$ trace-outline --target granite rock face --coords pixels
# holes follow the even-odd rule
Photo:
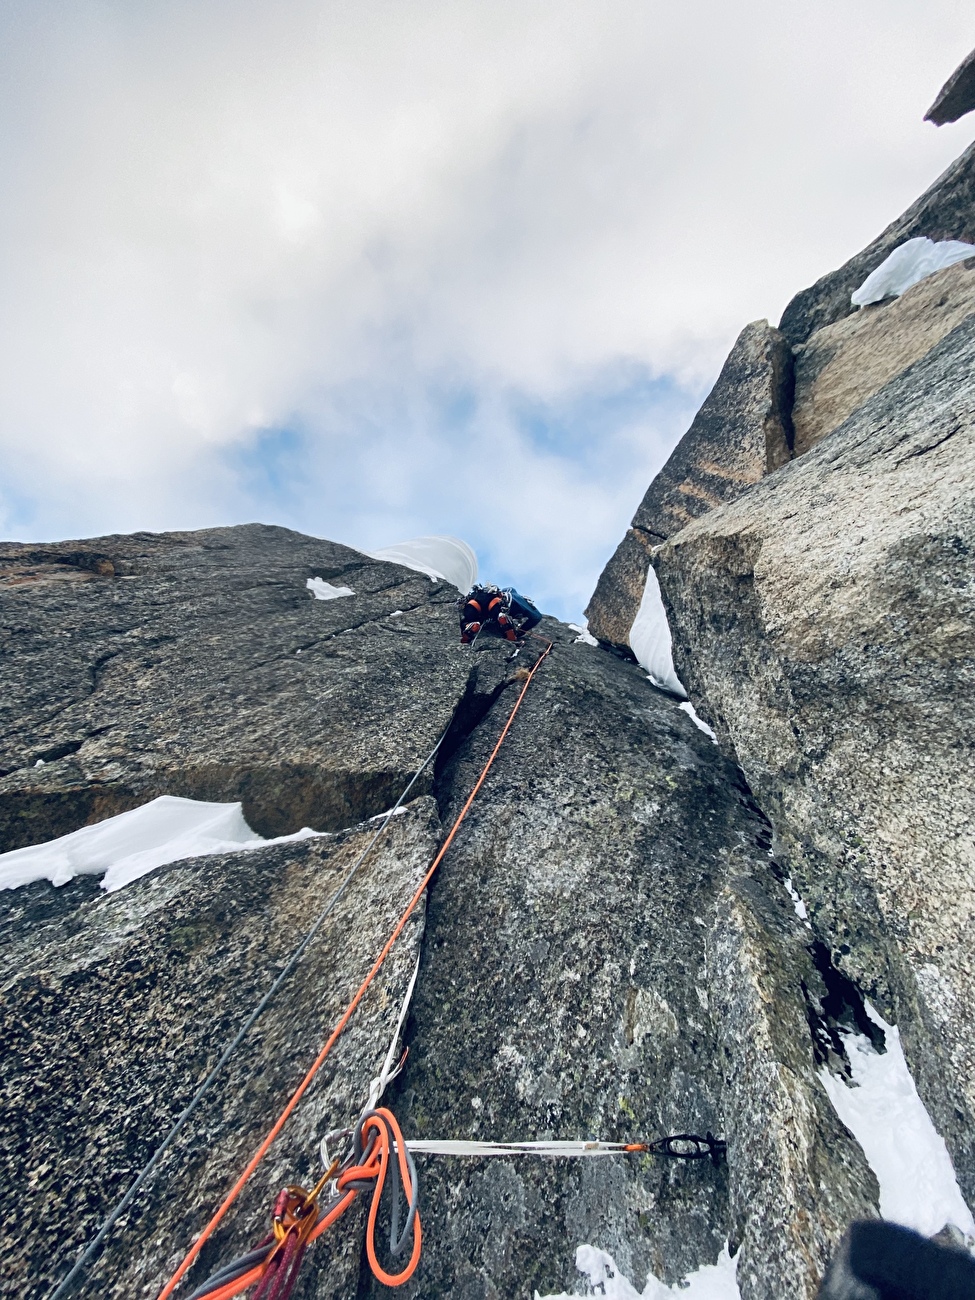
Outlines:
[[[7,925],[2,950],[3,1117],[0,1123],[5,1264],[0,1296],[47,1297],[150,1155],[327,900],[373,836],[368,828],[250,853],[197,859],[155,872],[109,896],[84,877],[57,891],[44,882],[0,895]],[[77,1293],[115,1299],[156,1295],[278,1115],[395,922],[400,897],[417,888],[438,841],[436,804],[425,796],[391,824],[293,977],[239,1050],[144,1194],[136,1201]],[[424,920],[420,911],[329,1062],[324,1075],[243,1193],[238,1209],[212,1241],[195,1276],[202,1281],[215,1265],[246,1250],[268,1232],[270,1207],[280,1185],[318,1180],[316,1136],[355,1121],[385,1055],[417,953]],[[360,1265],[355,1229],[329,1239],[305,1296],[354,1292]],[[61,1227],[52,1237],[51,1212]]]
[[[625,658],[635,659],[629,644],[629,634],[641,603],[650,564],[651,550],[661,539],[631,525],[601,573],[591,600],[585,611],[589,630],[602,644],[615,650]]]
[[[795,399],[792,412],[795,456],[801,455],[849,416],[872,395],[920,358],[975,310],[975,263],[963,260],[916,283],[900,297],[860,311],[814,333],[807,342],[796,349],[795,378]]]
[[[712,391],[666,464],[650,485],[626,535],[601,574],[586,614],[591,632],[607,647],[630,656],[628,633],[641,603],[652,549],[717,506],[732,501],[768,475],[806,451],[898,373],[916,361],[971,311],[971,263],[959,263],[917,284],[900,298],[855,312],[849,296],[897,245],[914,236],[975,242],[975,148],[974,144],[899,218],[862,252],[791,300],[776,331],[764,321],[747,326],[735,344]]]
[[[447,861],[432,895],[420,983],[411,1021],[412,1057],[400,1085],[401,1111],[415,1135],[518,1139],[667,1132],[723,1128],[732,1135],[728,1168],[641,1161],[569,1165],[523,1160],[509,1166],[427,1161],[422,1171],[429,1193],[428,1230],[438,1243],[409,1295],[448,1295],[470,1299],[558,1291],[572,1284],[575,1245],[597,1240],[640,1285],[649,1269],[671,1283],[717,1253],[725,1238],[741,1244],[745,1296],[813,1295],[815,1277],[852,1206],[872,1214],[873,1183],[858,1149],[835,1119],[814,1076],[818,1048],[808,1026],[820,1016],[825,989],[786,891],[769,861],[767,826],[732,767],[668,696],[647,690],[641,670],[585,646],[561,648],[528,697],[502,765],[473,809],[465,838]],[[495,740],[498,724],[478,730],[443,772],[443,820],[454,816]],[[799,1160],[783,1159],[797,1130],[808,1144]],[[479,667],[479,690],[489,691],[500,666]]]
[[[850,315],[853,311],[850,295],[896,247],[910,238],[925,236],[935,241],[959,240],[975,244],[975,147],[974,143],[931,185],[927,191],[869,245],[838,269],[822,277],[813,285],[797,294],[785,308],[779,327],[792,347],[802,344],[816,331]]]
[[[953,1157],[962,1189],[975,1194],[975,966],[973,735],[975,731],[975,317],[970,315],[887,383],[805,454],[740,498],[688,526],[656,551],[654,561],[671,622],[676,665],[694,700],[740,763],[750,787],[774,826],[777,855],[793,876],[835,961],[899,1025],[919,1090]],[[876,316],[876,330],[899,314],[889,306]]]
[[[5,810],[8,844],[44,840],[163,793],[243,800],[259,830],[289,830],[307,820],[328,836],[168,866],[107,897],[84,878],[57,890],[43,883],[0,894],[5,1117],[0,1136],[8,1192],[72,1224],[54,1249],[41,1217],[12,1226],[4,1293],[40,1300],[129,1182],[366,841],[358,821],[388,805],[446,728],[447,735],[426,785],[391,828],[293,978],[258,1026],[77,1294],[152,1298],[310,1063],[494,747],[538,640],[513,657],[505,642],[458,647],[451,589],[409,572],[285,530],[251,527],[46,547],[5,547]],[[635,666],[579,642],[571,630],[546,619],[541,630],[554,641],[492,770],[418,917],[331,1062],[193,1277],[261,1235],[275,1187],[315,1176],[317,1138],[355,1114],[387,1046],[416,951],[422,964],[407,1032],[411,1055],[389,1098],[410,1136],[645,1139],[664,1132],[709,1129],[728,1139],[728,1162],[720,1167],[623,1157],[591,1162],[420,1159],[425,1248],[411,1295],[493,1297],[559,1290],[574,1283],[573,1252],[583,1242],[608,1250],[638,1286],[649,1267],[670,1282],[716,1257],[726,1239],[739,1249],[744,1300],[811,1295],[849,1219],[876,1212],[877,1188],[858,1147],[832,1113],[815,1070],[847,1068],[835,1028],[863,1020],[862,1003],[797,917],[770,847],[769,827],[733,763]],[[313,1247],[301,1297],[370,1293],[358,1217]],[[303,586],[312,575],[355,588],[356,596],[314,602]]]
[[[46,546],[0,545],[0,652],[3,656],[3,689],[0,693],[0,851],[48,839],[168,793],[205,800],[240,801],[250,826],[267,837],[307,827],[336,830],[389,807],[451,718],[454,699],[463,692],[467,669],[452,636],[456,590],[407,569],[373,561],[345,547],[272,527],[253,525],[185,534],[139,535]],[[304,584],[311,576],[354,589],[355,597],[315,600]]]
[[[763,320],[748,325],[739,336],[713,388],[684,437],[648,489],[621,544],[605,568],[586,613],[590,629],[599,640],[624,650],[643,594],[651,548],[715,506],[732,499],[790,458],[792,442],[791,411],[793,378],[791,350],[782,335]]]
[[[784,1252],[773,1266],[764,1258],[759,1276],[778,1275],[782,1294],[802,1294],[801,1250],[813,1240],[821,1251],[831,1238],[820,1217],[822,1189],[837,1185],[835,1168],[819,1182],[808,1174],[817,1161],[799,1137],[810,1125],[802,1064],[785,1064],[801,1036],[790,1020],[788,991],[808,957],[863,1034],[874,1032],[862,1009],[864,993],[898,1026],[920,1094],[949,1149],[964,1193],[975,1198],[975,964],[975,783],[972,776],[975,685],[975,294],[972,262],[943,269],[892,300],[853,313],[848,296],[893,248],[913,235],[975,241],[975,145],[865,252],[794,299],[783,317],[780,347],[794,365],[794,385],[773,408],[793,459],[756,456],[756,384],[729,364],[700,415],[650,489],[632,527],[601,578],[588,617],[604,643],[614,643],[636,609],[652,561],[670,622],[676,671],[772,825],[774,862],[799,888],[811,915],[806,942],[786,936],[772,893],[748,873],[734,873],[716,893],[708,940],[709,1000],[736,1114],[729,1207],[745,1258],[774,1242]],[[750,458],[755,469],[726,495],[702,491],[694,431],[718,413],[730,464]],[[759,1220],[747,1211],[754,1196],[765,1200],[763,1245],[749,1237]],[[777,1203],[791,1208],[772,1231],[771,1184],[782,1177]],[[828,1057],[836,1045],[821,1023],[814,1033]],[[764,1109],[744,1120],[759,1095]]]
[[[973,51],[959,66],[942,88],[934,102],[925,115],[925,120],[930,121],[939,126],[957,120],[975,108],[975,51]]]

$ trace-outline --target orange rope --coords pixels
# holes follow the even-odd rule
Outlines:
[[[264,1263],[260,1263],[241,1277],[224,1285],[217,1290],[207,1294],[205,1300],[231,1300],[259,1280],[264,1270]]]
[[[423,895],[455,837],[486,777],[509,731],[534,675],[553,647],[549,640],[545,648],[531,669],[494,748],[469,796],[442,846],[369,972],[361,984],[314,1062],[230,1191],[192,1246],[159,1295],[158,1300],[167,1300],[225,1216],[306,1092],[376,976]]]
[[[389,1110],[382,1108],[378,1113],[386,1118],[389,1129],[371,1115],[366,1121],[363,1130],[363,1139],[370,1127],[378,1139],[366,1164],[345,1169],[336,1182],[340,1192],[348,1182],[375,1179],[375,1187],[369,1213],[366,1240],[367,1256],[373,1272],[379,1281],[390,1287],[400,1286],[411,1277],[418,1264],[422,1247],[422,1237],[419,1213],[414,1220],[412,1256],[403,1272],[391,1276],[381,1267],[375,1252],[375,1227],[390,1154],[389,1143],[391,1130],[397,1149],[397,1158],[405,1196],[408,1204],[414,1194],[406,1150],[406,1145],[396,1119]],[[358,1193],[353,1189],[314,1229],[308,1239],[310,1244],[338,1219]]]

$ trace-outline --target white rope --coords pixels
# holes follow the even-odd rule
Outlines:
[[[520,1155],[554,1158],[582,1158],[634,1153],[646,1149],[642,1144],[628,1144],[596,1140],[558,1141],[495,1142],[445,1139],[441,1140],[407,1140],[405,1146],[410,1153],[467,1157],[508,1157]],[[420,960],[418,955],[399,1013],[380,1074],[371,1081],[365,1111],[374,1110],[378,1105],[388,1085],[400,1072],[402,1061],[397,1062],[397,1051],[419,974]],[[332,1164],[329,1143],[339,1137],[347,1139],[352,1130],[338,1130],[322,1139],[320,1146],[321,1159],[326,1170]]]
[[[380,1074],[371,1081],[368,1098],[365,1109],[374,1110],[388,1085],[398,1074],[401,1068],[398,1064],[394,1069],[397,1047],[408,1012],[419,973],[420,959],[418,955],[414,970],[403,1000],[397,1021]]]
[[[363,1114],[376,1108],[389,1083],[399,1075],[404,1061],[397,1062],[396,1052],[415,989],[420,967],[420,955],[418,954],[414,969],[403,999],[397,1020],[380,1073],[371,1082]],[[323,1167],[327,1170],[332,1166],[332,1154],[330,1143],[340,1142],[340,1149],[352,1135],[352,1129],[341,1129],[328,1134],[320,1141],[319,1152]],[[334,1191],[334,1179],[332,1185]]]
[[[594,1140],[586,1141],[535,1141],[506,1143],[457,1140],[407,1140],[405,1144],[409,1152],[436,1155],[463,1156],[479,1157],[529,1155],[540,1157],[592,1157],[619,1154],[634,1153],[634,1148],[643,1149],[639,1144],[626,1144]]]

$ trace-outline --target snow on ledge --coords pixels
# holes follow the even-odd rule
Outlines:
[[[583,643],[597,648],[600,642],[589,632],[587,620],[583,619],[582,625],[578,625],[573,623],[568,624],[569,628],[579,634],[575,639],[575,643]]]
[[[46,879],[59,888],[78,875],[103,875],[102,888],[111,893],[164,864],[212,854],[249,850],[314,837],[319,833],[305,828],[291,835],[268,840],[256,835],[243,818],[241,803],[214,803],[162,795],[146,804],[48,842],[0,854],[0,888],[9,889]]]
[[[397,564],[425,574],[434,581],[443,579],[465,593],[472,588],[478,578],[478,561],[474,550],[463,540],[447,535],[430,535],[416,538],[371,552],[362,552],[371,558]]]
[[[912,286],[933,273],[964,259],[975,256],[975,245],[953,240],[935,242],[925,237],[916,237],[906,241],[893,250],[851,295],[852,305],[861,307],[875,303],[891,296],[899,296]]]
[[[306,580],[306,587],[312,594],[315,599],[324,600],[330,600],[355,595],[354,590],[346,586],[336,587],[319,577],[313,577]]]
[[[884,1030],[887,1052],[877,1054],[866,1035],[848,1032],[841,1035],[851,1066],[853,1087],[823,1068],[818,1075],[839,1117],[859,1143],[880,1185],[880,1216],[930,1237],[951,1222],[966,1235],[975,1236],[975,1220],[959,1189],[951,1159],[918,1094],[904,1056],[897,1028],[887,1024],[869,1003],[865,1004],[868,1016]]]
[[[727,1243],[715,1265],[703,1265],[674,1288],[666,1286],[651,1273],[648,1277],[643,1291],[639,1293],[619,1271],[613,1259],[607,1252],[588,1245],[579,1246],[576,1253],[576,1268],[588,1277],[590,1287],[599,1294],[614,1300],[668,1300],[678,1296],[686,1300],[741,1300],[736,1275],[737,1257],[730,1257]],[[536,1289],[534,1296],[535,1300],[577,1300],[568,1293],[542,1297]]]

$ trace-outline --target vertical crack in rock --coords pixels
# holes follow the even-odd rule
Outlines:
[[[727,1126],[733,1244],[739,1245],[738,1277],[742,1295],[750,1300],[779,1300],[782,1295],[813,1298],[829,1258],[851,1219],[875,1215],[879,1189],[858,1145],[837,1118],[815,1074],[829,1024],[820,1008],[830,1003],[830,993],[811,957],[805,927],[800,925],[769,867],[730,879],[719,899],[709,938],[709,996],[716,1012],[723,1069],[723,1108]]]
[[[734,752],[775,828],[777,844],[840,968],[898,1025],[918,1091],[948,1146],[963,1190],[975,1196],[975,992],[970,959],[972,788],[970,755],[975,693],[975,593],[969,560],[975,541],[971,485],[975,476],[975,314],[969,314],[801,457],[736,501],[687,526],[653,556],[673,632],[675,665],[698,708]],[[920,295],[934,309],[941,299]]]
[[[424,1261],[403,1294],[484,1297],[571,1287],[575,1247],[584,1243],[606,1249],[637,1287],[651,1270],[671,1283],[716,1258],[726,1239],[745,1243],[744,1297],[778,1297],[781,1276],[810,1298],[830,1251],[853,1214],[871,1212],[877,1189],[858,1148],[836,1119],[817,1079],[802,984],[827,998],[801,932],[783,912],[754,945],[723,900],[783,890],[769,869],[770,830],[737,773],[673,702],[648,689],[640,670],[576,644],[548,622],[558,650],[533,683],[514,727],[431,893],[421,972],[407,1031],[411,1053],[391,1100],[410,1135],[510,1140],[595,1137],[630,1140],[689,1130],[728,1134],[733,1155],[726,1167],[616,1157],[609,1162],[485,1161],[419,1157],[425,1216]],[[459,717],[481,719],[443,764],[437,793],[445,825],[455,815],[496,738],[505,710],[486,711],[508,671],[502,646],[490,646]],[[359,1295],[378,1297],[380,1290],[364,1272]],[[769,1145],[785,1170],[768,1175]],[[819,1182],[833,1187],[819,1206]]]
[[[449,796],[452,761],[459,750],[488,717],[504,691],[518,681],[510,647],[506,644],[503,650],[489,644],[480,648],[475,647],[474,656],[464,693],[458,702],[445,738],[437,754],[434,776],[434,792],[442,810]]]
[[[839,1031],[856,1032],[866,1037],[877,1052],[883,1052],[886,1046],[884,1031],[867,1015],[862,992],[855,983],[834,966],[829,950],[821,940],[814,940],[808,949],[825,989],[825,995],[817,996],[806,982],[802,983],[817,1064],[828,1066],[832,1072],[851,1077],[846,1053]]]

